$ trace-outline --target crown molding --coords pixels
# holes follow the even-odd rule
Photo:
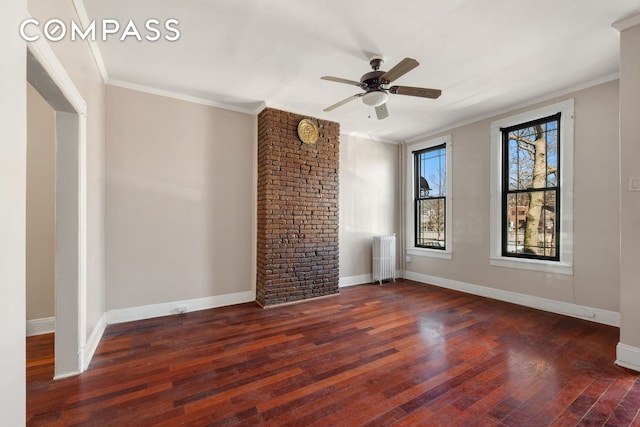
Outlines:
[[[114,79],[110,79],[106,84],[113,86],[150,94],[174,99],[187,102],[224,109],[246,114],[257,115],[259,111],[262,111],[264,103],[260,102],[255,102],[259,105],[255,108],[245,108],[234,105],[218,102],[208,99],[184,94],[129,82]]]
[[[98,45],[95,40],[88,38],[87,41],[92,55],[102,79],[103,83],[107,83],[109,79],[108,73],[100,51]],[[91,20],[89,18],[83,0],[71,0],[84,30],[89,26]]]
[[[621,32],[625,30],[640,24],[640,14],[634,16],[617,21],[612,24],[612,26],[617,32]]]
[[[476,116],[469,119],[446,126],[437,130],[433,131],[413,137],[404,141],[402,144],[409,145],[439,136],[445,133],[449,133],[454,130],[480,121],[498,117],[521,109],[532,107],[538,104],[554,100],[560,97],[566,96],[570,94],[619,79],[619,73],[613,73],[594,80],[565,89],[550,93],[546,95],[518,104],[513,105],[485,114]]]

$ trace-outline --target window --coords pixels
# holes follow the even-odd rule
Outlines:
[[[451,163],[451,139],[449,135],[441,138],[415,144],[407,147],[407,231],[406,236],[408,255],[428,256],[451,259]]]
[[[415,201],[414,205],[415,213],[415,247],[438,249],[444,250],[446,246],[445,240],[446,232],[445,226],[446,176],[446,145],[441,145],[420,150],[413,153],[415,164],[414,169]]]
[[[560,197],[559,172],[559,131],[561,113],[552,116],[501,129],[502,149],[502,256],[521,257],[559,261],[559,223],[556,219]]]
[[[492,265],[572,274],[573,186],[572,182],[573,122],[573,99],[492,123],[491,261]]]

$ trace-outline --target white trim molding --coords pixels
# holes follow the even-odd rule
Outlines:
[[[362,275],[353,276],[339,277],[339,288],[353,286],[363,284],[372,283],[373,279],[372,278],[372,274],[366,274]]]
[[[107,324],[116,324],[125,322],[141,320],[189,312],[209,309],[255,301],[255,290],[247,291],[215,296],[148,305],[117,309],[107,310],[106,317]]]
[[[620,327],[620,314],[616,312],[595,308],[518,293],[443,278],[407,271],[405,275],[407,279],[458,291],[524,306],[563,315],[617,327]]]
[[[617,72],[567,88],[552,92],[537,98],[531,99],[519,104],[513,105],[485,114],[478,115],[463,121],[456,122],[452,125],[449,125],[408,139],[403,142],[411,145],[417,141],[433,137],[433,136],[451,132],[461,127],[481,121],[494,118],[520,110],[532,107],[536,105],[555,100],[571,94],[619,79],[619,73]]]
[[[262,101],[256,101],[248,100],[243,104],[250,105],[246,108],[229,103],[218,102],[213,100],[158,88],[114,79],[110,79],[107,83],[108,85],[136,91],[149,94],[196,104],[219,108],[251,115],[256,115],[265,108],[266,104]]]
[[[55,342],[55,366],[56,378],[74,375],[83,370],[82,358],[85,353],[86,339],[86,297],[88,256],[87,251],[87,125],[87,104],[71,78],[37,27],[30,27],[31,31],[38,36],[34,41],[27,43],[27,79],[32,85],[56,111],[56,139],[65,143],[56,145],[56,185],[67,186],[61,191],[56,191],[56,307],[57,319]],[[64,159],[64,166],[59,162]]]
[[[32,319],[26,321],[26,336],[28,337],[45,334],[51,333],[55,333],[55,317],[48,317],[46,318]]]
[[[106,329],[107,325],[107,317],[106,313],[103,313],[94,328],[90,336],[84,349],[84,353],[81,358],[82,368],[83,373],[88,368],[98,346]]]
[[[54,381],[58,380],[72,377],[80,375],[83,372],[77,371],[71,371],[60,373],[55,373],[53,379]]]
[[[339,277],[339,288],[347,287],[365,284],[378,284],[378,282],[373,282],[373,274],[365,274],[361,275],[351,276]],[[396,269],[395,275],[396,279],[404,277],[404,270]]]
[[[406,245],[405,252],[406,255],[429,257],[452,260],[453,254],[453,225],[452,206],[453,194],[452,175],[453,177],[452,166],[453,163],[452,154],[453,143],[451,134],[435,137],[425,141],[415,142],[410,145],[406,145],[405,166],[405,220],[405,241]],[[437,146],[445,143],[446,162],[445,179],[445,250],[424,248],[415,246],[415,179],[415,171],[414,152],[428,148]]]
[[[621,32],[625,30],[640,24],[640,14],[628,18],[617,21],[612,24],[612,26],[617,32]]]
[[[96,65],[102,79],[103,83],[107,83],[109,78],[108,73],[98,46],[97,42],[87,37],[87,42]],[[91,22],[88,16],[83,0],[71,0],[76,11],[76,13],[83,27],[82,30],[85,31]]]
[[[640,348],[635,347],[624,344],[619,342],[616,348],[616,364],[622,367],[634,370],[640,372]]]

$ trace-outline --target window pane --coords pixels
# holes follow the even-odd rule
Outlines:
[[[547,128],[546,138],[547,148],[546,146],[547,162],[547,180],[546,187],[554,187],[558,185],[557,169],[558,163],[558,121],[553,121],[545,124]]]
[[[508,153],[509,165],[509,190],[518,190],[530,188],[532,180],[534,162],[531,153],[527,150],[528,146],[527,143],[519,142],[517,138],[525,138],[517,132],[511,132],[509,135],[509,149]]]
[[[538,189],[557,186],[557,170],[558,158],[557,154],[558,140],[558,118],[550,121],[510,131],[508,135],[508,150],[509,190]]]
[[[505,232],[507,233],[506,248],[507,253],[515,254],[516,253],[523,253],[524,245],[524,231],[526,223],[526,217],[528,210],[529,200],[527,193],[514,193],[507,196],[507,216],[508,220],[506,225],[507,229]]]
[[[446,151],[445,147],[439,147],[434,149],[430,149],[416,154],[417,158],[417,166],[418,174],[417,178],[418,198],[435,197],[442,197],[446,195]]]
[[[520,254],[544,257],[556,257],[557,253],[556,243],[557,235],[556,219],[557,205],[557,193],[554,189],[547,191],[536,191],[521,193],[512,193],[507,195],[507,210],[505,214],[507,218],[506,229],[505,250],[506,254]]]
[[[445,198],[432,199],[418,200],[416,206],[416,228],[416,246],[443,249],[445,248]]]
[[[544,230],[541,242],[541,251],[544,256],[556,257],[557,253],[556,243],[557,235],[556,219],[557,205],[557,191],[546,191],[544,194],[544,203],[542,211],[540,227]]]

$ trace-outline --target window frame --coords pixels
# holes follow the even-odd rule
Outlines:
[[[501,256],[507,257],[533,259],[537,259],[549,261],[559,261],[562,241],[559,239],[560,225],[560,221],[554,221],[554,228],[553,232],[556,243],[556,251],[554,256],[527,254],[515,253],[508,253],[507,249],[509,244],[508,236],[504,232],[508,225],[511,214],[508,208],[508,199],[510,195],[525,194],[529,194],[537,192],[546,192],[551,191],[555,192],[556,207],[555,212],[556,219],[561,217],[561,203],[562,199],[561,182],[560,178],[562,171],[561,162],[562,158],[561,154],[562,148],[561,129],[562,115],[559,111],[558,113],[531,121],[500,129],[502,140],[502,148],[503,152],[501,169],[502,175],[502,205],[501,209],[502,221],[501,231],[502,245]],[[556,186],[547,186],[539,188],[515,189],[510,189],[510,173],[508,153],[509,149],[509,134],[514,130],[526,129],[539,124],[553,123],[557,123],[557,139],[558,149],[556,155],[559,161],[557,165],[558,172],[556,172]],[[521,213],[524,215],[525,210],[519,211],[520,206],[515,205],[516,217]]]
[[[564,101],[498,120],[491,123],[491,165],[490,248],[490,264],[493,266],[522,269],[569,275],[573,275],[573,161],[574,127],[574,99],[569,99]],[[560,114],[559,123],[559,145],[558,149],[559,163],[558,190],[561,194],[557,208],[558,238],[558,253],[557,259],[542,259],[535,257],[503,255],[503,235],[504,227],[503,220],[504,216],[503,207],[505,192],[503,187],[504,165],[503,129],[526,124],[558,114]]]
[[[452,259],[453,250],[452,225],[452,140],[451,135],[447,135],[440,137],[431,139],[406,146],[406,159],[405,163],[406,167],[406,229],[405,238],[407,255],[430,257],[444,259]],[[431,248],[416,246],[416,227],[417,223],[415,202],[417,189],[416,180],[416,152],[438,147],[444,145],[446,158],[445,161],[446,168],[445,175],[445,230],[445,248]]]

